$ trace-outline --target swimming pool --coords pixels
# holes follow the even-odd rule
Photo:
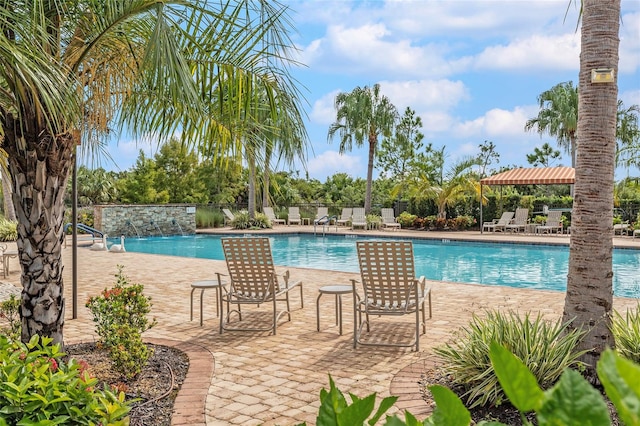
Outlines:
[[[567,246],[535,245],[441,240],[427,240],[413,239],[417,274],[433,280],[565,291],[569,252]],[[349,272],[359,272],[354,241],[367,237],[341,236],[318,236],[303,234],[289,235],[269,235],[274,261],[277,265]],[[126,240],[126,251],[188,257],[224,260],[219,236],[207,235],[169,237],[131,238]],[[615,296],[640,298],[640,250],[615,249],[613,259],[613,285]]]

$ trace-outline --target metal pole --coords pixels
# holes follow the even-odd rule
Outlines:
[[[77,300],[78,296],[77,281],[77,146],[74,150],[74,162],[72,176],[72,318],[77,320]]]
[[[480,184],[480,224],[481,234],[483,234],[483,186],[484,185]]]

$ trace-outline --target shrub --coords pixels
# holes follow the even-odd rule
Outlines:
[[[469,326],[462,328],[455,333],[454,341],[434,350],[444,361],[444,371],[452,377],[454,383],[462,387],[464,397],[471,406],[492,404],[499,405],[504,399],[504,394],[489,358],[490,342],[495,341],[512,351],[532,372],[543,388],[551,387],[558,379],[565,368],[582,366],[578,359],[584,352],[576,351],[576,346],[584,333],[578,330],[567,330],[568,323],[557,322],[553,324],[543,320],[540,314],[532,322],[528,314],[523,318],[513,311],[506,314],[496,311],[489,311],[484,319],[474,316]]]
[[[414,226],[414,223],[417,218],[417,216],[409,213],[405,211],[405,212],[400,213],[400,214],[397,218],[397,220],[401,225],[402,228],[409,228]]]
[[[378,226],[382,223],[382,219],[381,216],[374,214],[368,214],[366,217],[366,222],[368,226],[369,227],[374,226]]]
[[[86,370],[86,364],[72,359],[64,361],[59,345],[51,345],[51,339],[43,337],[41,341],[36,334],[27,345],[4,336],[0,336],[0,380],[3,384],[0,388],[0,424],[19,425],[35,424],[44,425],[70,424],[79,425],[129,425],[127,415],[130,409],[122,391],[118,396],[106,389],[96,390],[97,379],[91,378]]]
[[[210,228],[215,227],[217,223],[220,223],[219,220],[223,220],[221,216],[218,220],[215,212],[211,210],[201,208],[197,208],[195,217],[196,221],[196,228]]]
[[[250,220],[249,213],[245,210],[239,212],[234,215],[234,219],[231,224],[235,229],[262,229],[271,228],[272,224],[268,218],[264,213],[256,212],[253,219]]]
[[[452,219],[452,225],[451,227],[456,230],[464,230],[469,228],[475,224],[476,222],[475,218],[471,216],[466,215],[462,215]]]
[[[104,289],[101,294],[90,298],[86,304],[93,316],[93,320],[96,324],[96,331],[100,338],[99,344],[104,346],[108,351],[115,370],[127,378],[135,377],[140,371],[152,354],[148,348],[142,341],[141,334],[155,325],[155,319],[150,322],[146,317],[151,308],[150,298],[143,295],[143,286],[139,284],[129,284],[127,277],[123,273],[123,266],[118,265],[117,281],[113,289]]]
[[[625,316],[615,310],[612,319],[611,329],[614,336],[616,350],[621,356],[640,364],[640,302],[634,311],[628,309]]]
[[[0,241],[17,241],[17,222],[9,220],[5,218],[0,218]]]
[[[8,300],[0,302],[0,318],[4,319],[8,323],[8,327],[0,327],[0,332],[14,339],[19,340],[21,333],[21,321],[19,313],[21,302],[15,295],[11,294]]]

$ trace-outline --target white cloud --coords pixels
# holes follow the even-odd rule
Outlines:
[[[422,80],[400,81],[382,81],[380,84],[382,91],[401,112],[408,106],[417,111],[421,111],[448,110],[458,105],[461,101],[469,98],[469,94],[465,84],[461,81],[443,80]]]
[[[501,69],[505,70],[520,69],[530,70],[535,69],[568,70],[579,70],[580,35],[575,33],[556,36],[536,35],[523,39],[517,39],[507,45],[490,46],[483,50],[474,60],[474,66],[481,69]]]
[[[307,170],[311,176],[329,176],[338,173],[346,173],[353,177],[357,177],[366,175],[366,168],[362,161],[363,160],[360,156],[356,156],[345,154],[341,154],[336,151],[326,151],[307,161]]]
[[[310,116],[311,121],[315,123],[328,125],[335,121],[335,110],[334,103],[335,97],[341,90],[336,90],[322,96],[314,102]]]
[[[464,138],[473,136],[480,140],[485,137],[522,136],[524,131],[524,125],[529,118],[535,116],[537,109],[536,107],[517,107],[510,111],[498,108],[487,111],[483,116],[457,124],[454,129],[454,134],[458,137]]]

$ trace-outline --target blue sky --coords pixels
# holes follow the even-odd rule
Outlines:
[[[291,18],[297,31],[292,37],[299,50],[296,59],[307,65],[291,71],[305,88],[308,135],[312,146],[307,163],[308,176],[322,180],[335,173],[344,172],[354,177],[366,177],[367,155],[366,147],[342,155],[338,153],[339,141],[327,142],[327,128],[335,120],[334,97],[338,92],[348,92],[357,86],[380,84],[382,91],[402,113],[407,106],[413,109],[422,117],[425,142],[430,142],[437,148],[445,146],[448,164],[462,157],[479,153],[478,146],[486,140],[494,142],[500,155],[500,166],[527,166],[526,155],[545,142],[557,146],[553,138],[523,131],[526,120],[538,115],[537,96],[556,84],[567,81],[578,82],[580,44],[580,32],[576,30],[578,12],[573,0],[504,1],[496,0],[378,0],[374,1],[324,0],[282,0],[289,7]],[[619,96],[627,107],[633,104],[640,105],[640,0],[622,0],[620,58],[618,74]],[[123,138],[109,146],[109,150],[121,171],[132,166],[143,144]],[[565,152],[557,165],[570,165],[570,157]],[[294,167],[304,178],[306,170],[299,164]],[[637,175],[639,170],[630,170],[630,175]]]

